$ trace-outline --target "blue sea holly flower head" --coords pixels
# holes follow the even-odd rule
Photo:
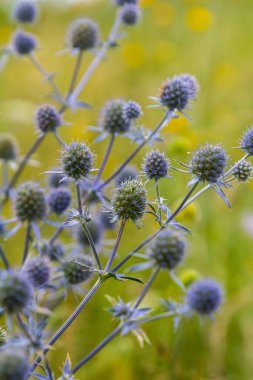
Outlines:
[[[22,184],[17,190],[14,207],[16,212],[17,218],[22,222],[26,221],[31,222],[43,219],[46,213],[46,201],[44,193],[40,186],[36,182],[29,181]]]
[[[128,26],[133,26],[137,24],[140,18],[141,13],[140,9],[137,5],[131,4],[124,4],[120,11],[120,19],[122,23]]]
[[[167,108],[171,111],[175,110],[182,111],[188,107],[190,101],[196,98],[198,90],[198,86],[196,80],[193,76],[186,74],[176,75],[171,79],[169,79],[165,82],[160,90],[158,98],[155,98],[161,105]]]
[[[32,300],[32,285],[27,277],[23,273],[19,272],[14,272],[2,271],[0,274],[0,306],[9,314],[13,314],[18,313],[24,310]]]
[[[9,346],[0,352],[0,376],[1,380],[27,380],[29,373],[29,362],[25,354],[18,349],[14,345],[13,347]]]
[[[107,102],[103,108],[99,120],[99,127],[103,130],[111,134],[122,134],[126,133],[130,129],[131,123],[131,119],[127,118],[124,111],[125,105],[125,101],[118,99]]]
[[[252,127],[246,131],[241,140],[240,144],[240,148],[245,152],[250,155],[253,155],[253,127]]]
[[[54,213],[58,215],[60,215],[64,213],[69,207],[71,203],[71,194],[70,192],[67,188],[61,187],[54,189],[48,194],[47,200],[50,210]]]
[[[226,168],[227,157],[224,151],[220,145],[216,145],[206,144],[195,150],[192,155],[189,165],[190,170],[196,179],[202,182],[217,183],[224,172],[225,166]]]
[[[61,124],[61,117],[57,110],[52,106],[47,104],[39,107],[36,112],[35,117],[35,123],[38,130],[39,131],[43,133],[52,132],[54,132]]]
[[[147,153],[144,159],[142,166],[143,171],[146,177],[150,180],[154,179],[156,181],[163,178],[168,177],[168,171],[170,166],[170,162],[168,158],[164,154],[157,149],[156,150],[152,150]]]
[[[80,18],[73,21],[70,26],[68,34],[68,44],[72,49],[76,49],[80,51],[90,50],[96,47],[99,41],[98,25],[92,20],[85,18]]]
[[[89,177],[91,171],[92,171],[94,159],[94,155],[89,148],[84,142],[75,141],[63,147],[61,159],[61,164],[62,170],[66,177],[75,181],[78,182],[85,178]]]
[[[24,31],[18,30],[14,35],[12,39],[12,45],[14,50],[18,55],[22,56],[24,55],[28,55],[37,47],[37,43],[35,38],[32,34],[23,32]]]
[[[232,172],[232,173],[236,179],[240,182],[244,182],[248,180],[252,177],[252,173],[253,169],[252,164],[248,161],[244,159],[244,160],[241,161],[241,160],[237,162]]]
[[[222,301],[223,292],[219,284],[215,281],[211,279],[203,279],[195,282],[189,288],[186,296],[186,300],[191,310],[196,312],[202,316],[210,316],[217,311]]]
[[[37,3],[33,0],[18,0],[14,6],[13,9],[13,17],[16,21],[21,23],[28,24],[32,23],[37,20],[38,14],[38,8]]]
[[[147,203],[146,192],[144,185],[138,180],[127,180],[120,185],[114,192],[112,199],[113,221],[116,220],[126,221],[131,220],[135,223],[138,223],[138,220],[142,218],[146,208]]]
[[[124,107],[124,115],[127,119],[131,119],[130,120],[139,118],[142,114],[142,110],[140,105],[137,102],[133,101],[127,101]]]
[[[186,248],[186,242],[180,233],[173,231],[169,229],[164,229],[150,244],[147,253],[148,257],[159,267],[162,269],[167,269],[172,270],[176,268],[182,261],[185,256]]]
[[[18,152],[18,147],[17,143],[15,139],[12,135],[6,134],[1,134],[0,137],[0,160],[6,161],[13,161],[17,158]]]
[[[93,262],[90,257],[82,255],[78,256],[75,257],[70,260],[68,260],[62,261],[61,266],[61,270],[63,274],[63,276],[67,286],[73,286],[87,281],[91,278],[92,274]]]
[[[48,242],[43,242],[39,245],[41,246],[37,246],[37,251],[47,258],[48,258],[53,261],[61,261],[64,255],[64,249],[62,244],[57,243],[51,244]]]
[[[49,280],[50,278],[50,274],[51,270],[49,262],[46,257],[33,257],[35,258],[28,259],[26,262],[23,270],[25,275],[27,276],[30,282],[33,286],[35,288],[39,288],[46,284]]]

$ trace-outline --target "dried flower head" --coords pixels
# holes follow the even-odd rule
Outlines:
[[[123,220],[124,221],[131,220],[135,222],[143,216],[146,206],[147,202],[146,195],[146,191],[144,185],[140,181],[136,180],[127,180],[120,185],[116,190],[112,198],[112,206],[115,219]]]
[[[147,153],[144,159],[143,166],[142,165],[143,171],[144,173],[149,180],[155,179],[156,181],[167,176],[170,164],[169,160],[165,155],[165,154],[161,152],[157,149],[158,150],[153,150]]]
[[[34,257],[36,258],[28,259],[26,263],[24,268],[24,272],[33,286],[36,288],[38,288],[44,285],[49,281],[50,275],[50,266],[48,260],[44,257]]]
[[[76,181],[80,181],[81,180],[89,175],[93,165],[93,155],[88,147],[85,143],[76,141],[65,146],[62,152],[62,156],[61,160],[62,168],[64,173],[67,177]]]
[[[23,352],[15,347],[8,347],[8,348],[0,352],[0,376],[1,380],[27,380],[29,372],[29,362]]]
[[[140,18],[141,12],[139,7],[133,4],[125,4],[122,8],[120,14],[121,22],[129,26],[133,26],[137,24]]]
[[[223,149],[218,145],[213,145],[207,144],[202,146],[193,153],[189,166],[191,171],[194,176],[202,182],[206,181],[212,183],[217,182],[219,178],[223,173],[226,166],[227,157]]]
[[[246,181],[251,178],[253,168],[251,163],[248,161],[246,160],[242,160],[244,161],[238,161],[238,162],[234,168],[232,173],[238,180],[240,182]]]
[[[76,285],[89,280],[91,277],[92,273],[90,269],[93,267],[93,263],[91,259],[88,257],[81,256],[77,256],[77,257],[70,261],[66,261],[62,262],[61,266],[64,277],[68,285]]]
[[[53,132],[59,127],[61,123],[61,119],[60,115],[56,109],[52,106],[47,104],[41,106],[37,109],[35,117],[35,121],[37,129],[43,133],[49,132]]]
[[[62,214],[63,212],[67,210],[71,203],[71,194],[69,190],[65,188],[61,187],[54,189],[49,193],[49,194],[47,199],[49,207],[50,207],[51,211],[58,215]]]
[[[31,182],[26,182],[21,185],[17,190],[15,201],[15,207],[17,218],[23,222],[26,221],[30,222],[35,221],[41,219],[45,216],[46,210],[46,202],[45,197],[43,191],[37,183],[29,181]]]
[[[250,155],[253,155],[253,127],[252,127],[247,131],[246,131],[242,138],[240,145],[241,149]]]
[[[15,139],[12,135],[5,134],[1,134],[0,137],[0,160],[7,161],[15,160],[17,157],[18,152],[18,148],[17,143]]]
[[[130,119],[126,118],[125,115],[124,111],[125,103],[123,100],[113,100],[111,101],[106,103],[103,109],[102,110],[99,122],[99,125],[106,131],[112,134],[121,134],[126,133],[129,129],[131,125],[131,123]]]
[[[32,0],[18,0],[13,9],[13,18],[17,21],[21,23],[32,23],[36,20],[38,13],[38,8],[36,3]]]
[[[0,277],[0,304],[8,314],[18,313],[22,311],[28,304],[31,300],[32,294],[32,288],[30,283],[26,276],[22,274],[23,273],[2,271]]]
[[[173,269],[181,263],[185,255],[186,243],[182,235],[177,232],[167,229],[163,231],[152,241],[148,250],[148,254],[155,262],[159,267],[171,270]]]
[[[27,55],[29,54],[36,48],[37,44],[35,37],[32,34],[23,32],[23,31],[18,30],[14,35],[12,39],[12,44],[15,51],[18,55]]]
[[[74,49],[78,49],[82,51],[92,49],[98,44],[99,38],[98,29],[98,25],[93,21],[89,19],[84,18],[80,18],[72,22],[69,29],[68,38],[69,45]]]
[[[124,114],[125,118],[130,119],[136,119],[140,117],[142,113],[142,111],[141,107],[137,102],[133,101],[129,101],[125,104],[124,109]]]
[[[191,309],[197,312],[201,315],[210,315],[216,311],[219,307],[222,301],[222,290],[219,284],[213,280],[207,279],[202,279],[204,280],[199,280],[193,283],[193,284],[188,290],[186,297],[188,303]]]

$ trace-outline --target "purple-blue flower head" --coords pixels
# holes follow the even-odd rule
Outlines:
[[[39,107],[36,112],[35,117],[35,121],[37,129],[43,133],[52,132],[54,132],[61,124],[61,119],[60,115],[56,109],[52,106],[47,104]]]
[[[62,214],[63,212],[67,210],[71,203],[71,194],[69,190],[65,188],[61,187],[55,189],[53,189],[48,196],[47,201],[51,211],[58,215]]]
[[[12,39],[12,45],[14,49],[15,52],[19,55],[27,55],[31,53],[37,46],[37,43],[35,38],[32,34],[23,32],[23,31],[18,30],[14,35]]]
[[[253,127],[252,127],[244,134],[240,144],[241,149],[250,155],[253,155]]]
[[[147,153],[144,159],[143,166],[143,171],[147,178],[150,180],[154,179],[156,181],[167,176],[168,174],[169,164],[169,160],[165,155],[165,154],[161,152],[157,149],[158,150],[153,150]]]
[[[19,0],[15,5],[13,9],[13,17],[17,22],[24,23],[32,23],[37,19],[38,13],[38,7],[34,0]]]
[[[122,23],[129,26],[133,26],[137,24],[140,18],[141,13],[140,9],[137,5],[131,4],[126,4],[121,8],[120,13],[120,18]]]

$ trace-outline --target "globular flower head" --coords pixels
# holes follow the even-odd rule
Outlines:
[[[132,26],[137,24],[139,20],[141,12],[140,13],[140,9],[137,5],[131,4],[125,4],[122,8],[120,14],[121,22],[129,26]]]
[[[169,160],[165,155],[165,154],[161,152],[158,150],[152,150],[146,154],[143,164],[143,169],[144,173],[149,180],[155,179],[156,181],[167,176],[168,175],[169,165],[170,165]]]
[[[92,169],[93,163],[93,155],[88,147],[85,143],[76,141],[65,146],[62,152],[62,156],[61,161],[63,171],[67,177],[76,181],[79,181],[87,177]]]
[[[56,188],[69,185],[68,184],[68,180],[65,178],[63,173],[53,172],[49,174],[48,183],[51,188]]]
[[[99,245],[101,241],[103,234],[103,226],[100,221],[101,220],[95,219],[93,219],[87,223],[87,228],[88,228],[93,241],[95,245]],[[85,247],[86,247],[90,246],[89,241],[85,232],[81,225],[77,227],[76,233],[76,237],[79,244]]]
[[[183,110],[187,107],[190,100],[195,98],[198,90],[197,82],[196,82],[195,78],[189,75],[184,74],[182,75],[174,76],[173,78],[168,80],[163,86],[160,91],[159,98],[162,105],[166,107],[170,110]]]
[[[219,178],[223,173],[226,166],[227,157],[223,149],[218,145],[213,145],[207,144],[202,146],[193,153],[189,166],[192,173],[198,179],[202,182],[206,181],[210,183],[216,183]]]
[[[97,24],[93,21],[85,18],[81,18],[74,21],[70,26],[68,37],[69,45],[74,49],[78,49],[82,51],[91,49],[95,47],[98,43],[99,39],[98,28]]]
[[[219,284],[215,281],[208,279],[202,279],[204,280],[199,280],[193,283],[193,284],[188,290],[186,297],[186,299],[191,309],[204,316],[206,315],[210,315],[216,311],[219,307],[222,301],[222,290]]]
[[[15,202],[15,206],[16,214],[19,220],[23,222],[26,221],[30,222],[42,219],[45,215],[46,211],[46,202],[44,194],[42,190],[38,184],[34,182],[29,181],[22,184],[18,189],[16,195]]]
[[[232,172],[233,174],[238,180],[240,182],[246,181],[251,178],[253,168],[250,162],[246,160],[242,160],[244,161],[238,161]]]
[[[24,353],[16,348],[12,349],[10,347],[0,352],[0,376],[1,380],[27,380],[29,373],[29,362]]]
[[[24,272],[33,286],[36,288],[38,288],[44,285],[49,281],[50,275],[50,266],[48,260],[44,257],[36,257],[28,260],[27,261],[24,268]]]
[[[92,260],[88,257],[81,256],[77,256],[73,260],[69,261],[66,261],[62,262],[61,267],[64,277],[68,285],[76,285],[89,280],[93,272],[89,269],[93,267],[93,263]]]
[[[115,180],[117,186],[120,186],[121,183],[126,181],[127,180],[133,179],[137,180],[138,178],[138,173],[136,169],[134,167],[130,166],[126,166],[119,174],[116,178],[116,182]]]
[[[49,193],[49,194],[47,199],[49,207],[50,207],[51,211],[58,215],[62,214],[70,206],[71,200],[71,194],[69,190],[65,188],[61,187],[58,188],[54,189]]]
[[[52,106],[47,104],[41,106],[37,109],[35,117],[35,121],[37,129],[43,133],[49,132],[53,132],[59,127],[61,123],[61,119],[60,115],[56,109]]]
[[[61,260],[64,255],[64,250],[62,245],[61,244],[57,244],[43,243],[41,250],[42,254],[49,258],[49,259],[53,261],[57,261]]]
[[[240,146],[242,150],[251,155],[253,155],[253,127],[251,127],[243,136],[241,140]]]
[[[99,125],[106,131],[112,134],[121,134],[126,133],[129,129],[131,125],[131,123],[130,119],[126,118],[125,115],[124,111],[125,103],[123,100],[117,99],[119,100],[113,100],[109,102],[107,102],[102,110],[99,122]]]
[[[137,5],[139,1],[140,0],[114,0],[115,4],[118,6],[124,6],[126,4],[130,4]]]
[[[32,287],[28,279],[24,274],[15,272],[2,272],[0,276],[0,304],[5,310],[9,314],[18,313],[22,311],[28,304],[31,300],[32,294]]]
[[[32,34],[23,32],[23,31],[18,30],[14,35],[12,39],[12,44],[15,51],[18,55],[27,55],[29,54],[36,48],[37,44],[35,37]]]
[[[15,160],[17,157],[18,152],[18,148],[17,143],[15,139],[12,135],[5,134],[1,134],[0,137],[0,160],[7,161]]]
[[[38,8],[36,4],[33,0],[19,0],[15,5],[13,9],[13,18],[17,21],[21,23],[32,23],[36,20],[38,13]]]
[[[168,269],[171,270],[178,266],[182,261],[185,255],[186,243],[183,237],[177,232],[167,229],[163,231],[152,241],[148,250],[148,254],[160,268]]]
[[[124,221],[131,220],[134,222],[138,221],[143,216],[146,206],[147,202],[146,195],[146,191],[144,185],[140,181],[136,180],[128,180],[124,182],[116,189],[112,198],[112,206],[114,218]]]
[[[133,119],[139,118],[141,116],[142,112],[141,106],[136,102],[134,101],[129,101],[125,104],[124,109],[124,116],[128,119],[132,120]]]

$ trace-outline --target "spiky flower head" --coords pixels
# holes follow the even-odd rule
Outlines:
[[[251,155],[253,155],[253,127],[252,127],[247,131],[246,131],[241,140],[240,146],[242,150]]]
[[[43,191],[39,185],[34,182],[30,181],[22,184],[17,190],[15,201],[15,206],[16,214],[19,220],[23,222],[26,221],[30,222],[42,219],[45,215],[46,211],[46,202],[45,197]]]
[[[209,279],[204,279],[194,282],[193,284],[188,290],[186,297],[186,299],[191,309],[197,312],[201,315],[210,315],[216,311],[219,307],[222,301],[222,290],[220,286],[216,281]]]
[[[41,253],[53,261],[59,261],[64,255],[64,250],[62,245],[54,243],[55,244],[45,243],[45,241],[40,249]]]
[[[116,189],[112,198],[112,206],[114,218],[124,221],[131,220],[135,222],[143,216],[146,206],[147,202],[146,195],[146,191],[144,185],[140,181],[131,179],[124,182]]]
[[[241,161],[238,161],[232,172],[233,174],[238,180],[240,182],[246,181],[251,178],[253,168],[251,163],[249,161],[245,160]]]
[[[0,137],[0,159],[5,161],[9,161],[17,159],[18,149],[17,143],[15,139],[12,135],[5,134],[1,134]]]
[[[0,352],[0,380],[27,380],[29,373],[29,362],[23,352],[14,347],[12,350],[10,347]]]
[[[69,190],[65,188],[61,187],[59,188],[53,189],[49,194],[47,199],[49,207],[50,207],[51,211],[58,215],[62,214],[63,212],[67,210],[71,203],[71,194]]]
[[[38,8],[36,3],[32,0],[18,0],[13,9],[13,18],[17,21],[21,23],[32,23],[36,20],[38,13]]]
[[[170,164],[169,160],[165,155],[165,154],[161,152],[157,149],[158,150],[153,150],[147,153],[144,159],[143,165],[143,169],[144,173],[149,180],[155,179],[156,181],[167,176]]]
[[[125,115],[124,111],[125,103],[123,100],[117,99],[118,100],[114,100],[107,102],[101,112],[99,123],[100,126],[106,131],[112,134],[121,134],[126,133],[129,129],[131,125],[131,123],[130,119],[126,118]]]
[[[4,308],[6,312],[10,314],[17,313],[21,312],[28,304],[31,300],[32,294],[32,288],[30,283],[28,279],[24,274],[16,272],[12,272],[2,271],[0,277],[0,305]]]
[[[12,44],[15,51],[18,55],[27,55],[29,54],[36,48],[37,44],[35,37],[32,34],[23,32],[23,31],[18,30],[14,35],[12,39]]]
[[[56,188],[66,186],[68,186],[69,181],[65,178],[63,173],[55,172],[51,172],[48,178],[48,183],[51,188]],[[59,169],[54,169],[57,170]]]
[[[140,18],[141,12],[140,13],[140,9],[137,5],[131,4],[125,4],[122,8],[120,14],[120,16],[121,22],[129,26],[132,26],[137,24]]]
[[[6,344],[8,339],[6,329],[2,327],[0,327],[0,347]]]
[[[33,286],[36,288],[38,288],[44,285],[49,281],[50,275],[50,266],[48,260],[44,257],[37,257],[29,259],[25,264],[24,271],[24,272]]]
[[[171,231],[173,230],[166,229],[159,234],[151,243],[148,250],[148,254],[160,268],[162,268],[171,270],[178,266],[182,261],[185,255],[186,243],[182,235],[177,232]]]
[[[207,144],[202,146],[194,152],[193,152],[191,160],[189,166],[192,173],[196,178],[202,182],[206,181],[210,183],[216,183],[219,178],[223,173],[226,166],[227,157],[224,151],[220,145],[213,145]]]
[[[61,123],[61,119],[60,115],[57,110],[53,106],[47,104],[40,106],[37,110],[35,116],[35,121],[37,129],[43,133],[49,132],[53,132],[59,127]]]
[[[87,223],[87,227],[89,231],[93,241],[95,245],[99,245],[100,242],[102,238],[103,232],[103,226],[100,221],[100,220],[93,219]],[[82,226],[78,226],[76,233],[76,237],[79,244],[86,247],[90,245],[86,234]]]
[[[87,177],[92,169],[93,163],[93,155],[88,147],[84,142],[75,141],[65,146],[62,152],[61,162],[63,171],[67,177],[76,181],[77,182]]]
[[[130,4],[137,5],[139,1],[140,0],[114,0],[114,3],[118,6],[122,6],[126,4]]]
[[[74,49],[78,49],[82,51],[91,49],[95,47],[98,43],[99,39],[98,29],[98,25],[92,20],[84,18],[79,18],[72,22],[69,29],[68,38],[69,45]]]
[[[117,186],[120,186],[121,183],[127,180],[133,179],[137,180],[138,178],[138,173],[136,169],[134,167],[130,166],[126,166],[119,174],[116,178],[116,182],[115,180]]]
[[[89,280],[92,274],[91,270],[89,269],[93,267],[93,263],[92,260],[88,257],[80,256],[76,256],[73,260],[69,261],[66,261],[62,262],[61,266],[64,277],[68,285],[76,285]]]
[[[142,111],[141,107],[137,102],[133,101],[129,101],[125,104],[124,109],[124,116],[128,119],[135,119],[140,117],[142,113]]]
[[[160,91],[159,98],[162,105],[166,107],[170,110],[183,110],[187,107],[190,100],[195,99],[198,89],[197,83],[194,77],[184,74],[175,76],[167,81],[163,86]]]

